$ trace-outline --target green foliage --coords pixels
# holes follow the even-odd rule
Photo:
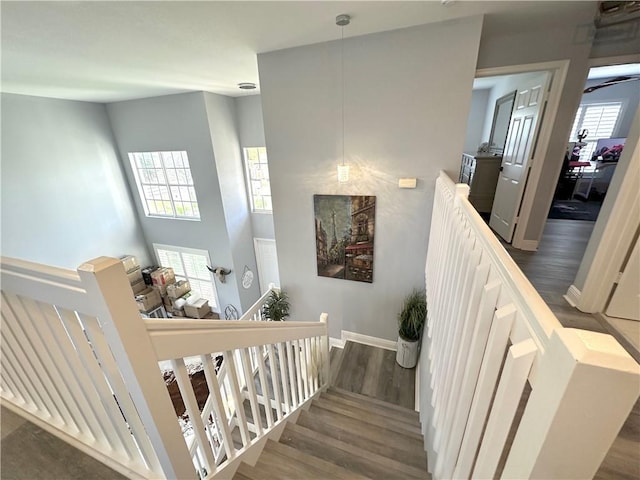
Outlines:
[[[410,341],[415,341],[419,340],[426,318],[427,309],[426,298],[426,294],[415,290],[405,298],[402,309],[398,315],[399,331],[399,336],[405,340]]]
[[[287,294],[283,291],[280,292],[272,291],[268,297],[262,309],[263,316],[268,320],[277,321],[281,321],[285,319],[289,316],[289,311],[290,305]]]

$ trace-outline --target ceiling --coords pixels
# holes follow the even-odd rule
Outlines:
[[[515,18],[526,18],[528,25],[544,25],[565,18],[585,6],[585,2],[527,1],[450,1],[446,5],[438,1],[285,1],[281,2],[217,1],[113,1],[39,2],[1,1],[2,91],[15,93],[85,101],[108,102],[201,90],[233,96],[246,95],[237,85],[241,82],[258,82],[257,54],[297,46],[340,39],[340,27],[335,25],[335,16],[344,12],[352,15],[352,24],[343,28],[345,37],[356,36],[477,14],[486,14],[485,27],[508,29]]]

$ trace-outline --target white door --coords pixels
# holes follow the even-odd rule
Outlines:
[[[276,286],[280,286],[277,253],[275,240],[258,238],[254,238],[254,243],[260,288],[262,295],[269,289],[269,284],[273,282]]]
[[[490,225],[493,230],[508,242],[511,242],[528,174],[529,161],[534,153],[540,117],[543,112],[550,73],[545,73],[536,78],[537,81],[531,81],[518,87],[512,115],[503,153],[503,158],[490,219]]]
[[[609,316],[640,321],[640,239],[638,239],[630,257],[620,277],[620,280],[605,313]]]

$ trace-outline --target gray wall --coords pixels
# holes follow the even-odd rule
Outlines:
[[[238,119],[238,128],[241,148],[254,147],[260,147],[266,145],[265,139],[261,99],[260,95],[250,95],[252,96],[236,97],[235,101]],[[275,239],[273,220],[272,214],[266,213],[250,213],[251,217],[251,223],[254,236],[258,238]],[[247,174],[243,167],[243,175]]]
[[[336,168],[342,157],[340,42],[330,42],[258,55],[266,138],[270,164],[275,230],[282,287],[290,293],[293,320],[317,320],[321,312],[328,311],[331,336],[338,337],[342,329],[388,339],[397,339],[397,314],[403,298],[414,288],[424,289],[424,268],[435,180],[442,168],[454,176],[458,173],[469,107],[482,19],[475,17],[352,38],[344,41],[345,158],[351,167],[351,180],[343,185],[337,182]],[[313,194],[360,194],[377,196],[375,235],[374,280],[372,284],[318,277],[316,268]],[[399,177],[418,177],[418,189],[401,191],[397,186]]]
[[[2,93],[2,191],[1,195],[2,229],[2,255],[73,269],[88,260],[102,255],[117,256],[132,254],[145,264],[150,259],[142,232],[137,222],[104,105],[9,94]]]
[[[227,277],[227,282],[235,282],[238,290],[242,309],[246,310],[253,305],[260,296],[260,289],[257,281],[248,289],[242,288],[242,276],[245,266],[256,273],[256,265],[252,230],[250,218],[250,208],[243,173],[243,161],[239,145],[235,103],[233,98],[210,93],[204,93],[208,122],[215,155],[215,160],[230,247],[233,259],[232,274]]]
[[[555,15],[553,23],[547,18],[532,18],[522,22],[502,22],[487,16],[483,30],[478,59],[478,68],[487,68],[561,60],[570,60],[569,69],[562,92],[558,111],[553,126],[540,181],[536,190],[535,201],[525,233],[525,240],[538,240],[543,231],[556,183],[561,167],[571,124],[578,106],[588,70],[588,60],[591,48],[591,39],[593,20],[597,5],[594,3],[585,5],[578,16],[573,12],[566,16]]]
[[[485,138],[483,134],[486,113],[489,109],[488,99],[491,89],[480,89],[478,90],[473,90],[472,94],[469,114],[467,122],[466,134],[464,144],[464,151],[468,153],[475,154],[481,143],[488,141],[488,136]],[[493,111],[492,106],[490,111]]]
[[[153,243],[165,244],[207,250],[213,265],[228,267],[233,266],[233,259],[222,201],[206,107],[204,93],[196,92],[113,103],[106,106],[118,145],[134,199],[139,219],[151,250]],[[187,150],[201,217],[200,221],[146,217],[141,204],[132,170],[128,158],[128,153],[138,151],[161,151],[166,150]],[[241,305],[237,286],[233,277],[229,277],[225,284],[215,280],[221,307],[230,304],[241,310]]]

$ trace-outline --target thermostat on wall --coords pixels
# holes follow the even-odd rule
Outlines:
[[[417,183],[417,179],[415,178],[400,178],[398,184],[399,188],[411,189],[416,188]]]

